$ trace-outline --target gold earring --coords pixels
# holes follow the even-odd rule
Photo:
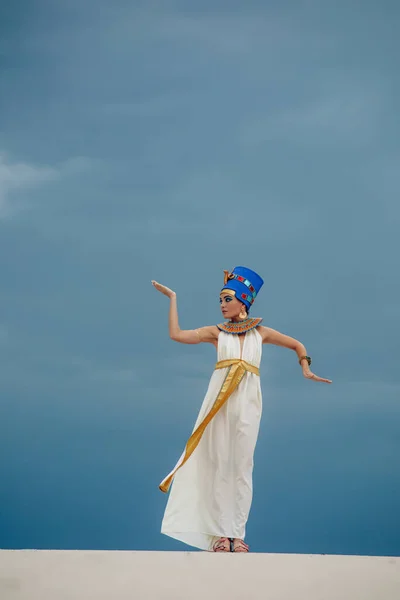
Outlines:
[[[240,319],[245,319],[247,317],[247,313],[244,308],[243,308],[240,313],[239,316]]]

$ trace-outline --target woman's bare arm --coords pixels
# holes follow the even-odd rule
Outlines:
[[[299,341],[294,338],[267,327],[259,326],[257,329],[261,335],[263,343],[267,343],[287,348],[295,351],[299,359],[304,356],[307,356],[306,347]],[[301,360],[301,365],[304,377],[316,381],[328,383],[332,383],[332,381],[328,379],[322,378],[314,374],[311,370],[306,359]]]
[[[203,342],[207,342],[216,345],[218,339],[219,329],[215,326],[209,326],[203,327],[193,330],[180,330],[178,317],[176,293],[170,289],[155,281],[152,281],[153,286],[159,291],[170,298],[169,319],[169,334],[171,339],[180,343],[193,344],[197,344]]]

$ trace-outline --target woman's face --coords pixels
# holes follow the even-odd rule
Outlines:
[[[240,313],[243,313],[246,309],[245,305],[234,296],[230,294],[223,290],[220,295],[220,303],[221,311],[225,319],[231,319],[239,317]]]

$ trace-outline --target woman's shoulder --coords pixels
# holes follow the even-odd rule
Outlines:
[[[218,340],[218,336],[220,331],[216,325],[208,325],[210,326],[205,326],[201,327],[196,330],[199,334],[201,339],[201,341],[210,342],[212,343]]]

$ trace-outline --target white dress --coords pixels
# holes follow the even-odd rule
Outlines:
[[[192,546],[209,551],[218,537],[245,538],[245,530],[252,499],[252,476],[254,451],[257,439],[262,410],[262,399],[259,375],[247,371],[236,389],[207,426],[198,446],[188,460],[175,474],[162,523],[161,532]],[[238,335],[220,331],[218,341],[218,361],[229,359],[241,359],[259,368],[262,352],[262,339],[257,329],[252,329],[244,335],[242,354]],[[214,370],[194,428],[200,424],[213,405],[227,374],[228,368]]]

